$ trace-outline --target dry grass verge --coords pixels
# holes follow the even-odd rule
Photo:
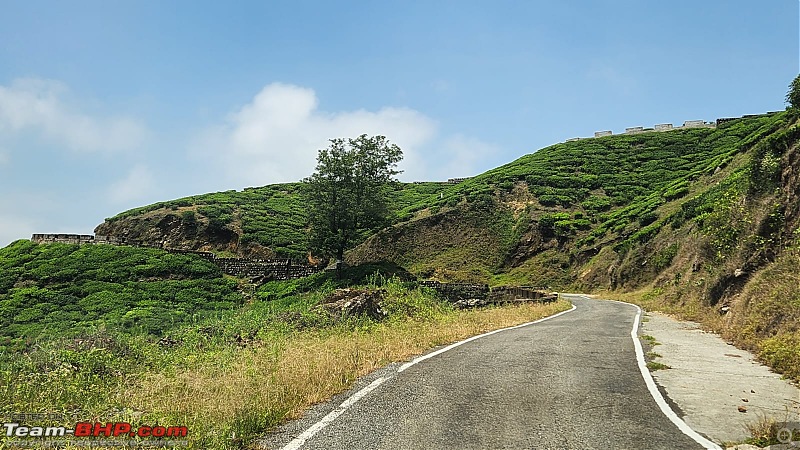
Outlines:
[[[269,427],[300,416],[307,408],[349,388],[357,378],[394,361],[403,361],[437,346],[453,342],[491,330],[517,325],[551,315],[569,308],[569,302],[559,301],[551,304],[528,304],[467,311],[453,311],[423,320],[413,319],[386,322],[362,329],[339,328],[298,332],[273,342],[194,365],[173,375],[161,373],[151,375],[123,393],[124,401],[167,421],[185,424],[204,448],[234,448],[245,445],[248,440]]]

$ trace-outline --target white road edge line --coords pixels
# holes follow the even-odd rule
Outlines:
[[[320,420],[283,447],[282,450],[298,450],[305,442],[347,410],[351,406],[363,397],[387,380],[386,376],[375,380],[367,386],[354,394],[347,399],[335,409],[329,413]]]
[[[360,399],[389,379],[389,377],[382,377],[377,379],[348,398],[335,409],[329,413],[282,448],[282,450],[299,450],[305,442],[326,426],[337,418]],[[575,310],[576,306],[573,304],[571,309],[530,322],[489,332],[469,338],[453,344],[431,353],[418,357],[411,361],[402,365],[397,371],[398,374],[418,363],[464,344],[480,338],[504,331],[515,329],[536,324],[557,317]]]
[[[423,361],[455,348],[459,346],[477,339],[501,332],[528,326],[548,320],[570,312],[575,310],[577,306],[573,305],[571,309],[549,316],[540,319],[515,326],[505,328],[492,331],[463,340],[450,345],[434,352],[418,357],[413,360],[402,365],[397,371],[399,373]]]
[[[643,349],[638,337],[638,331],[642,310],[638,305],[615,300],[609,300],[611,301],[628,305],[635,307],[637,311],[631,333],[631,337],[633,341],[638,365],[643,378],[651,395],[654,399],[664,415],[680,429],[680,431],[694,440],[706,449],[713,450],[721,450],[720,446],[704,437],[695,431],[684,422],[667,403],[658,388],[645,362]]]

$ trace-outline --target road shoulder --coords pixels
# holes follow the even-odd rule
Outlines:
[[[697,323],[676,320],[663,314],[647,312],[639,334],[652,336],[658,344],[650,350],[659,355],[653,360],[671,368],[652,371],[653,378],[675,405],[679,408],[681,417],[691,428],[718,443],[739,442],[750,437],[745,425],[756,421],[765,416],[781,421],[800,421],[800,390],[756,361],[752,354],[727,343],[715,334],[703,331]]]

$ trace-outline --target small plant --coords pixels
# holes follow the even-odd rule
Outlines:
[[[744,424],[745,429],[752,436],[744,441],[745,443],[758,446],[759,447],[764,447],[779,443],[777,438],[778,432],[781,428],[781,423],[774,419],[763,414],[760,414],[755,421]]]
[[[194,211],[190,210],[186,210],[188,211],[184,211],[181,215],[181,218],[184,224],[188,226],[196,226],[197,222],[197,219]]]
[[[671,367],[665,364],[657,362],[651,361],[646,364],[647,368],[651,371],[655,371],[665,369],[671,369]]]
[[[656,341],[656,338],[651,335],[642,335],[640,338],[645,341],[647,341],[647,343],[654,346],[656,345],[660,345],[661,344]]]

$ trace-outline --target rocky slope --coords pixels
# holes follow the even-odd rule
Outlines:
[[[248,245],[241,245],[241,224],[234,222],[220,226],[208,218],[196,212],[197,207],[182,207],[177,209],[165,208],[156,210],[135,216],[109,220],[97,226],[94,231],[96,235],[123,238],[126,242],[139,243],[177,249],[223,252],[246,256],[271,258],[276,254],[268,248],[255,243]]]
[[[309,258],[307,244],[307,210],[300,193],[301,183],[288,183],[199,195],[161,202],[126,211],[107,219],[95,228],[95,234],[114,237],[129,242],[139,242],[173,248],[232,253],[243,257],[275,257],[300,259]],[[451,186],[447,183],[397,183],[390,199],[396,213],[395,222],[408,220],[424,209],[427,202]]]
[[[555,289],[601,291],[699,321],[741,347],[754,351],[761,359],[791,378],[800,379],[800,197],[800,124],[796,111],[730,122],[716,129],[716,148],[683,176],[674,176],[622,204],[599,211],[588,208],[589,202],[608,197],[615,185],[595,185],[584,202],[561,205],[543,205],[542,196],[519,195],[519,191],[534,192],[539,186],[513,175],[494,180],[480,219],[463,220],[476,210],[466,197],[452,209],[424,220],[401,224],[377,234],[349,255],[356,262],[389,258],[407,265],[422,275],[499,284],[509,282],[547,285]],[[592,161],[562,158],[562,166],[549,165],[554,172],[573,171],[578,178]],[[700,146],[699,140],[685,143],[690,153]],[[514,184],[509,192],[500,187],[510,179]],[[663,158],[657,164],[670,165]],[[628,151],[641,149],[633,144]]]

